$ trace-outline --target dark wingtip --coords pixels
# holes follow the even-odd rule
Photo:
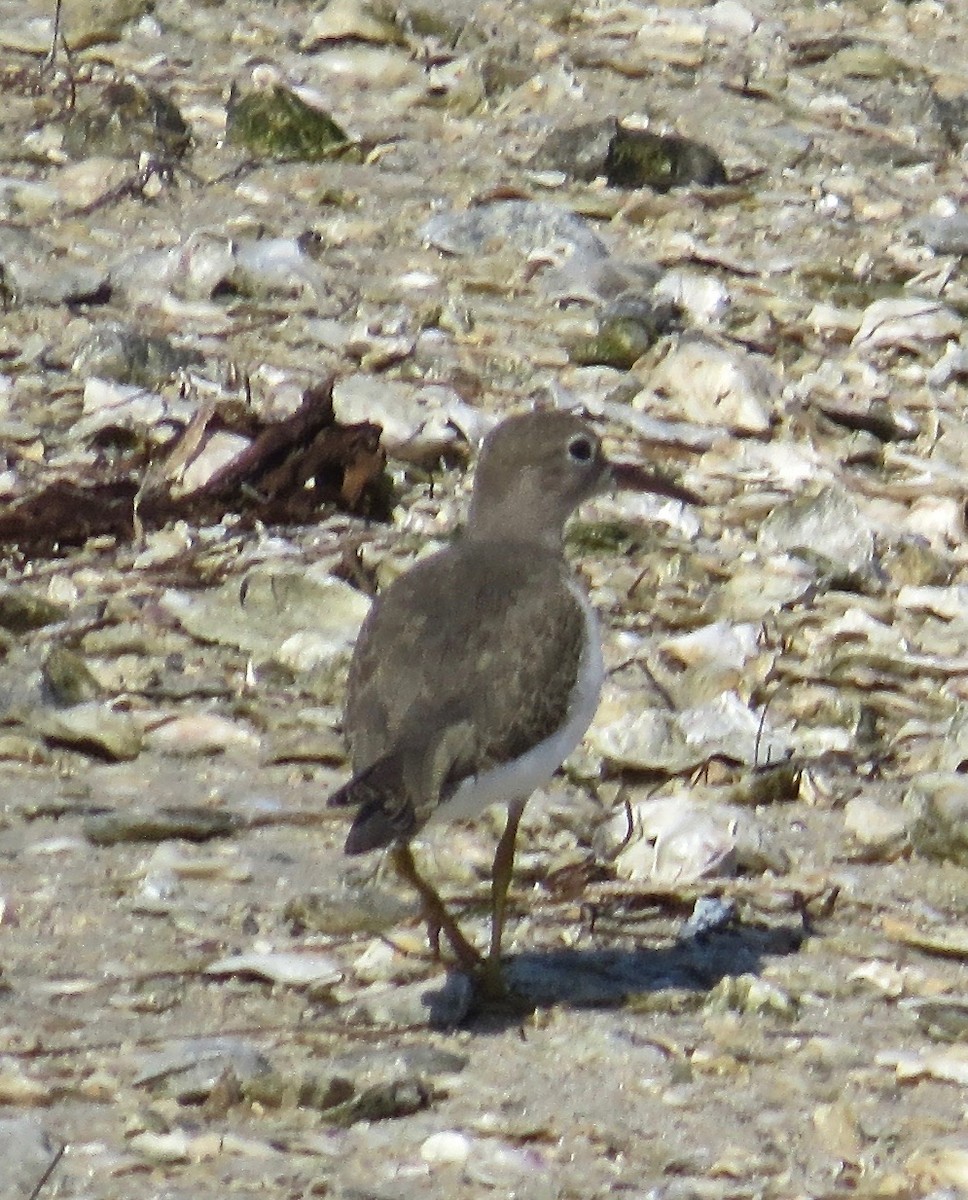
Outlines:
[[[394,755],[388,755],[361,771],[330,796],[327,801],[327,807],[358,807],[343,849],[347,855],[357,855],[388,846],[411,835],[417,823],[412,805],[401,799],[400,762]]]
[[[327,798],[327,807],[348,807],[353,805],[358,802],[354,795],[355,786],[358,780],[354,777]]]
[[[399,837],[399,832],[388,819],[385,813],[376,806],[366,806],[358,813],[348,834],[344,846],[344,852],[348,855],[358,855],[388,846]]]

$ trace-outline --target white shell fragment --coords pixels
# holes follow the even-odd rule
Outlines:
[[[734,691],[726,691],[707,703],[674,714],[662,709],[647,709],[633,716],[629,715],[628,698],[615,685],[607,685],[601,706],[587,736],[588,742],[597,753],[616,766],[640,770],[661,770],[671,774],[690,770],[718,755],[747,765],[780,760],[792,749],[791,738],[749,708]]]
[[[336,985],[343,977],[343,970],[331,955],[317,951],[290,951],[254,949],[225,957],[206,966],[206,974],[215,976],[236,975],[254,975],[272,982],[297,987],[312,985]]]
[[[236,459],[251,445],[251,440],[240,435],[223,430],[215,430],[206,440],[200,451],[189,463],[178,479],[177,485],[170,488],[173,497],[192,492],[202,488],[220,471]]]
[[[869,521],[861,511],[855,499],[841,487],[828,486],[814,495],[798,497],[773,509],[762,523],[757,540],[764,549],[796,554],[805,552],[823,562],[827,561],[846,572],[858,572],[869,568],[873,557],[874,535]]]
[[[687,335],[669,351],[649,376],[647,390],[639,394],[634,403],[654,412],[703,425],[719,426],[738,434],[763,435],[769,430],[779,392],[779,382],[766,362],[735,346],[726,347],[699,335]]]
[[[185,299],[209,299],[217,286],[230,278],[234,265],[232,245],[229,240],[204,233],[190,235],[183,245],[177,245],[165,250],[140,251],[118,263],[112,271],[112,284],[133,299],[143,296],[157,299],[159,286]]]
[[[310,298],[321,299],[328,291],[325,278],[298,240],[291,238],[243,238],[234,242],[232,247],[234,260],[231,281],[249,293],[307,294]]]
[[[968,1045],[956,1044],[948,1047],[915,1051],[900,1051],[886,1050],[879,1053],[876,1058],[878,1065],[893,1067],[898,1081],[909,1082],[920,1079],[930,1078],[956,1084],[963,1087],[968,1086]]]
[[[792,747],[787,735],[767,721],[744,702],[735,691],[730,690],[722,693],[711,701],[691,709],[682,710],[677,721],[689,746],[702,747],[705,753],[719,753],[728,758],[736,757],[741,761],[754,765],[765,762],[774,762],[787,756]]]
[[[378,7],[363,0],[328,0],[325,6],[313,16],[301,45],[302,50],[314,50],[323,44],[351,39],[378,44],[402,44],[404,40],[400,31],[393,21],[380,14]]]
[[[864,1144],[863,1132],[854,1106],[845,1099],[840,1098],[831,1102],[818,1105],[812,1115],[814,1130],[824,1148],[839,1161],[846,1163],[857,1163],[861,1161]]]
[[[164,250],[138,252],[117,264],[111,273],[112,283],[132,299],[157,302],[160,288],[188,300],[209,300],[218,288],[231,284],[249,293],[262,294],[305,295],[317,301],[327,293],[325,278],[297,240],[290,238],[219,238],[207,233],[193,233],[183,243]]]
[[[143,866],[144,879],[156,878],[162,875],[169,875],[180,880],[201,879],[241,882],[250,879],[252,874],[251,867],[247,861],[241,858],[237,847],[230,844],[213,843],[203,846],[193,845],[181,839],[168,839],[160,842]]]
[[[717,621],[688,632],[663,639],[660,643],[660,648],[665,654],[687,667],[693,667],[699,665],[716,666],[722,669],[738,669],[757,652],[757,644],[761,635],[760,627],[751,623],[737,623]]]
[[[473,985],[468,975],[457,972],[448,972],[405,985],[393,984],[389,986],[377,984],[356,995],[346,1008],[347,1018],[377,1025],[430,1027],[447,1029],[457,1026],[469,1012],[474,998]]]
[[[846,832],[859,844],[869,850],[886,853],[901,846],[913,818],[911,813],[900,809],[893,810],[867,797],[854,797],[846,804],[844,812]]]
[[[923,585],[919,586],[910,585],[902,588],[898,593],[897,602],[900,607],[911,611],[934,615],[946,621],[968,621],[968,585],[951,585],[944,587]]]
[[[605,845],[619,850],[613,862],[620,878],[665,887],[686,884],[709,878],[734,875],[737,865],[737,853],[741,846],[755,844],[761,837],[750,812],[719,804],[704,805],[696,802],[686,793],[652,800],[637,801],[631,805],[632,825],[630,832],[626,811],[618,811],[605,828]]]
[[[864,310],[860,325],[851,344],[862,352],[886,347],[905,348],[916,348],[919,344],[957,337],[962,328],[962,321],[952,310],[940,302],[914,297],[877,299]]]
[[[431,466],[466,442],[468,429],[476,435],[485,432],[479,414],[466,405],[452,389],[439,385],[418,386],[361,373],[347,376],[337,381],[333,390],[334,413],[341,423],[348,424],[370,421],[382,426],[381,444],[388,454],[399,460]]]
[[[85,384],[83,399],[83,411],[85,418],[74,427],[78,437],[85,438],[97,430],[108,426],[121,427],[152,426],[168,414],[165,400],[159,395],[140,387],[89,377]]]
[[[28,1196],[36,1183],[53,1164],[59,1149],[59,1144],[46,1125],[35,1117],[21,1114],[11,1114],[0,1117],[0,1160],[3,1164],[5,1184],[14,1196],[21,1195]]]
[[[755,31],[760,22],[753,12],[738,0],[718,0],[705,11],[710,27],[716,30],[721,30],[735,36],[749,36]]]
[[[766,559],[748,560],[737,564],[735,573],[722,590],[722,605],[735,621],[747,622],[764,618],[805,595],[814,583],[815,571],[801,559],[788,555],[771,554]]]
[[[585,219],[562,207],[544,202],[506,200],[478,206],[462,212],[438,214],[427,221],[420,232],[423,239],[434,247],[453,255],[479,255],[506,250],[509,246],[526,255],[540,247],[554,245],[560,249],[569,248],[593,259],[606,257],[606,244]]]
[[[346,655],[368,610],[370,601],[360,591],[322,571],[288,569],[274,565],[254,568],[242,585],[235,581],[204,592],[165,591],[162,603],[189,633],[202,640],[234,646],[263,661],[280,655],[290,666],[306,661],[305,642],[296,657],[284,649],[288,639],[299,633],[316,639],[311,661],[314,665]]]
[[[686,313],[691,323],[698,327],[713,325],[723,317],[730,305],[730,292],[717,277],[690,268],[676,267],[666,272],[654,287],[653,296],[654,300],[673,303]]]
[[[151,1131],[143,1131],[132,1136],[128,1143],[131,1149],[149,1162],[157,1164],[169,1164],[186,1163],[191,1160],[192,1137],[185,1131],[176,1130],[166,1133],[158,1133]]]
[[[466,1162],[471,1153],[473,1142],[467,1135],[456,1130],[443,1130],[429,1136],[420,1147],[420,1155],[423,1160],[432,1166],[460,1164]]]
[[[268,1059],[247,1041],[229,1037],[185,1038],[142,1057],[139,1072],[133,1081],[136,1087],[149,1087],[153,1091],[176,1097],[180,1103],[196,1103],[208,1096],[226,1071],[230,1070],[237,1079],[245,1080],[265,1073],[271,1069]]]
[[[127,1141],[128,1147],[148,1162],[159,1166],[232,1160],[244,1155],[259,1160],[281,1159],[281,1151],[267,1141],[222,1131],[208,1131],[194,1133],[187,1129],[177,1128],[166,1132],[146,1130],[133,1134]]]
[[[968,1137],[955,1135],[948,1138],[934,1140],[919,1148],[906,1162],[906,1170],[925,1186],[932,1188],[931,1195],[944,1196],[955,1192],[961,1195],[968,1191]]]
[[[260,744],[258,736],[240,723],[215,713],[200,712],[195,714],[172,717],[152,726],[146,735],[146,743],[153,749],[165,754],[187,757],[203,756],[233,750],[248,749],[257,750]]]
[[[0,1107],[14,1106],[23,1108],[48,1106],[54,1099],[54,1083],[35,1077],[34,1073],[27,1070],[21,1062],[11,1058],[0,1058]]]

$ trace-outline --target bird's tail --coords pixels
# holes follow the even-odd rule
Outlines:
[[[405,840],[415,832],[417,823],[415,809],[406,789],[403,757],[400,753],[392,752],[377,761],[355,776],[328,798],[328,807],[359,807],[343,848],[347,854],[356,855],[387,846],[396,841]]]

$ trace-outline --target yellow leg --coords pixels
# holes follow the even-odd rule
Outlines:
[[[526,800],[516,800],[509,805],[506,825],[496,849],[492,873],[492,918],[489,954],[485,963],[485,983],[488,990],[503,995],[504,989],[501,973],[501,945],[506,914],[507,896],[512,877],[517,832]]]
[[[481,955],[466,939],[454,919],[447,910],[440,896],[430,883],[419,874],[409,843],[400,843],[392,847],[390,852],[393,863],[400,877],[417,891],[421,899],[425,919],[431,932],[432,938],[442,932],[449,943],[459,963],[467,970],[476,972],[481,966]]]

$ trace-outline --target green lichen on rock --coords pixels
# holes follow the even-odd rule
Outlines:
[[[713,150],[697,141],[676,135],[661,135],[643,130],[635,130],[619,125],[607,151],[605,166],[606,179],[610,186],[628,188],[649,187],[658,192],[665,192],[674,187],[695,184],[706,186],[718,186],[727,183],[725,167]]]
[[[0,627],[16,634],[29,632],[57,622],[64,619],[68,613],[65,606],[58,604],[18,586],[0,588]]]
[[[577,365],[600,365],[627,371],[664,335],[678,325],[678,311],[673,305],[655,305],[644,302],[632,305],[626,304],[602,316],[596,333],[572,346],[569,357]]]
[[[605,173],[605,163],[619,125],[613,116],[605,119],[552,130],[532,159],[532,166],[539,170],[561,171],[570,178],[588,182]]]
[[[42,672],[43,684],[46,696],[56,705],[69,706],[97,699],[101,693],[101,688],[82,656],[61,645],[54,645],[43,663]]]
[[[622,521],[583,522],[574,520],[569,526],[566,539],[569,548],[575,552],[600,555],[614,555],[627,553],[636,543],[637,531]]]
[[[653,132],[625,127],[612,116],[604,119],[553,130],[533,157],[531,165],[536,169],[560,171],[572,179],[589,181],[604,175],[608,186],[626,188],[648,187],[658,192],[665,192],[674,187],[687,185],[718,186],[727,183],[725,167],[714,151],[700,142],[679,135],[661,135]]]
[[[308,104],[293,92],[278,85],[248,93],[229,105],[226,135],[229,143],[242,147],[259,159],[317,162],[329,159],[343,151],[351,144],[349,137],[328,114]]]
[[[170,159],[180,159],[191,145],[190,131],[178,107],[161,92],[130,82],[112,82],[92,95],[82,94],[64,126],[63,148],[73,158],[84,159],[96,154],[117,158],[137,157],[144,153]]]

